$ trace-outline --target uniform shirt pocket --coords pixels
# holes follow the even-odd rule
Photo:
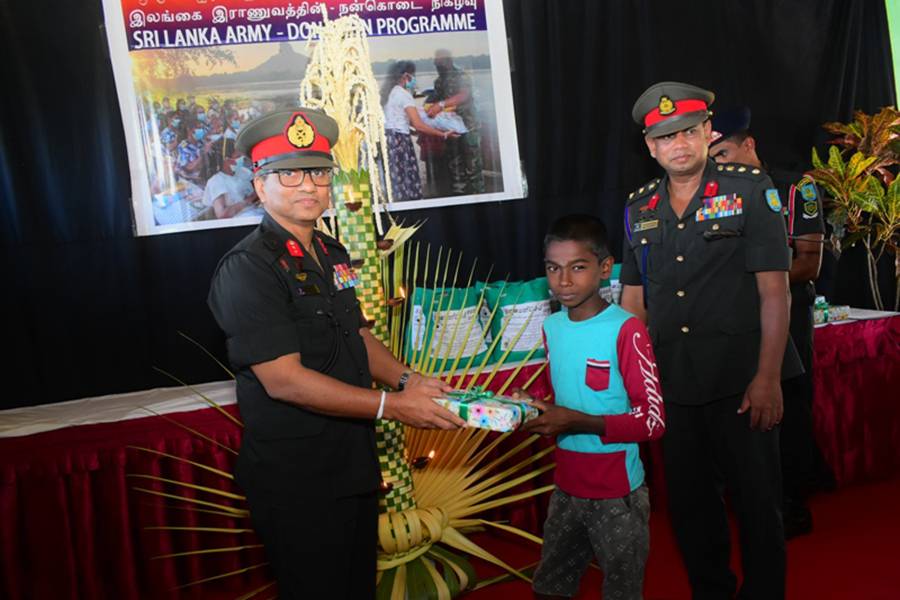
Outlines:
[[[658,225],[651,229],[635,233],[633,237],[632,247],[638,267],[643,272],[648,273],[652,273],[663,267],[664,261],[660,248],[662,241],[662,228]]]
[[[586,363],[586,368],[585,383],[592,391],[604,391],[608,389],[610,376],[610,362],[602,360],[588,359]]]

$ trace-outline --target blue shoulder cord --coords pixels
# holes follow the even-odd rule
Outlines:
[[[646,273],[647,267],[647,261],[649,246],[645,244],[642,248],[642,263],[641,272],[643,291],[643,304],[645,309],[647,309],[647,277]],[[630,223],[628,206],[626,206],[624,218],[626,235],[630,244],[632,241],[632,229]]]

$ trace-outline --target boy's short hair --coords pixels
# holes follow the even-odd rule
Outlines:
[[[549,245],[555,242],[574,241],[587,243],[593,253],[598,256],[598,261],[601,262],[610,256],[609,244],[607,230],[603,222],[595,216],[586,214],[570,214],[557,219],[551,226],[544,237],[544,248],[545,254]]]

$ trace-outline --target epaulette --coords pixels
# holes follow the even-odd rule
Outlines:
[[[732,175],[738,177],[742,177],[754,180],[761,180],[768,175],[767,174],[766,170],[758,167],[737,163],[729,163],[725,164],[718,164],[716,168],[718,172],[728,175]]]
[[[250,252],[264,259],[268,264],[272,264],[285,253],[285,248],[280,241],[277,235],[271,231],[266,231],[256,239],[252,240],[243,250]]]
[[[661,180],[660,177],[649,182],[643,186],[631,193],[628,197],[628,202],[630,203],[656,190]]]

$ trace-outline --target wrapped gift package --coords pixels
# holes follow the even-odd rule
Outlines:
[[[525,422],[538,416],[541,411],[527,403],[504,396],[496,396],[491,392],[484,392],[477,390],[451,392],[444,398],[437,398],[435,401],[463,419],[471,426],[494,431],[507,432],[517,429]]]

